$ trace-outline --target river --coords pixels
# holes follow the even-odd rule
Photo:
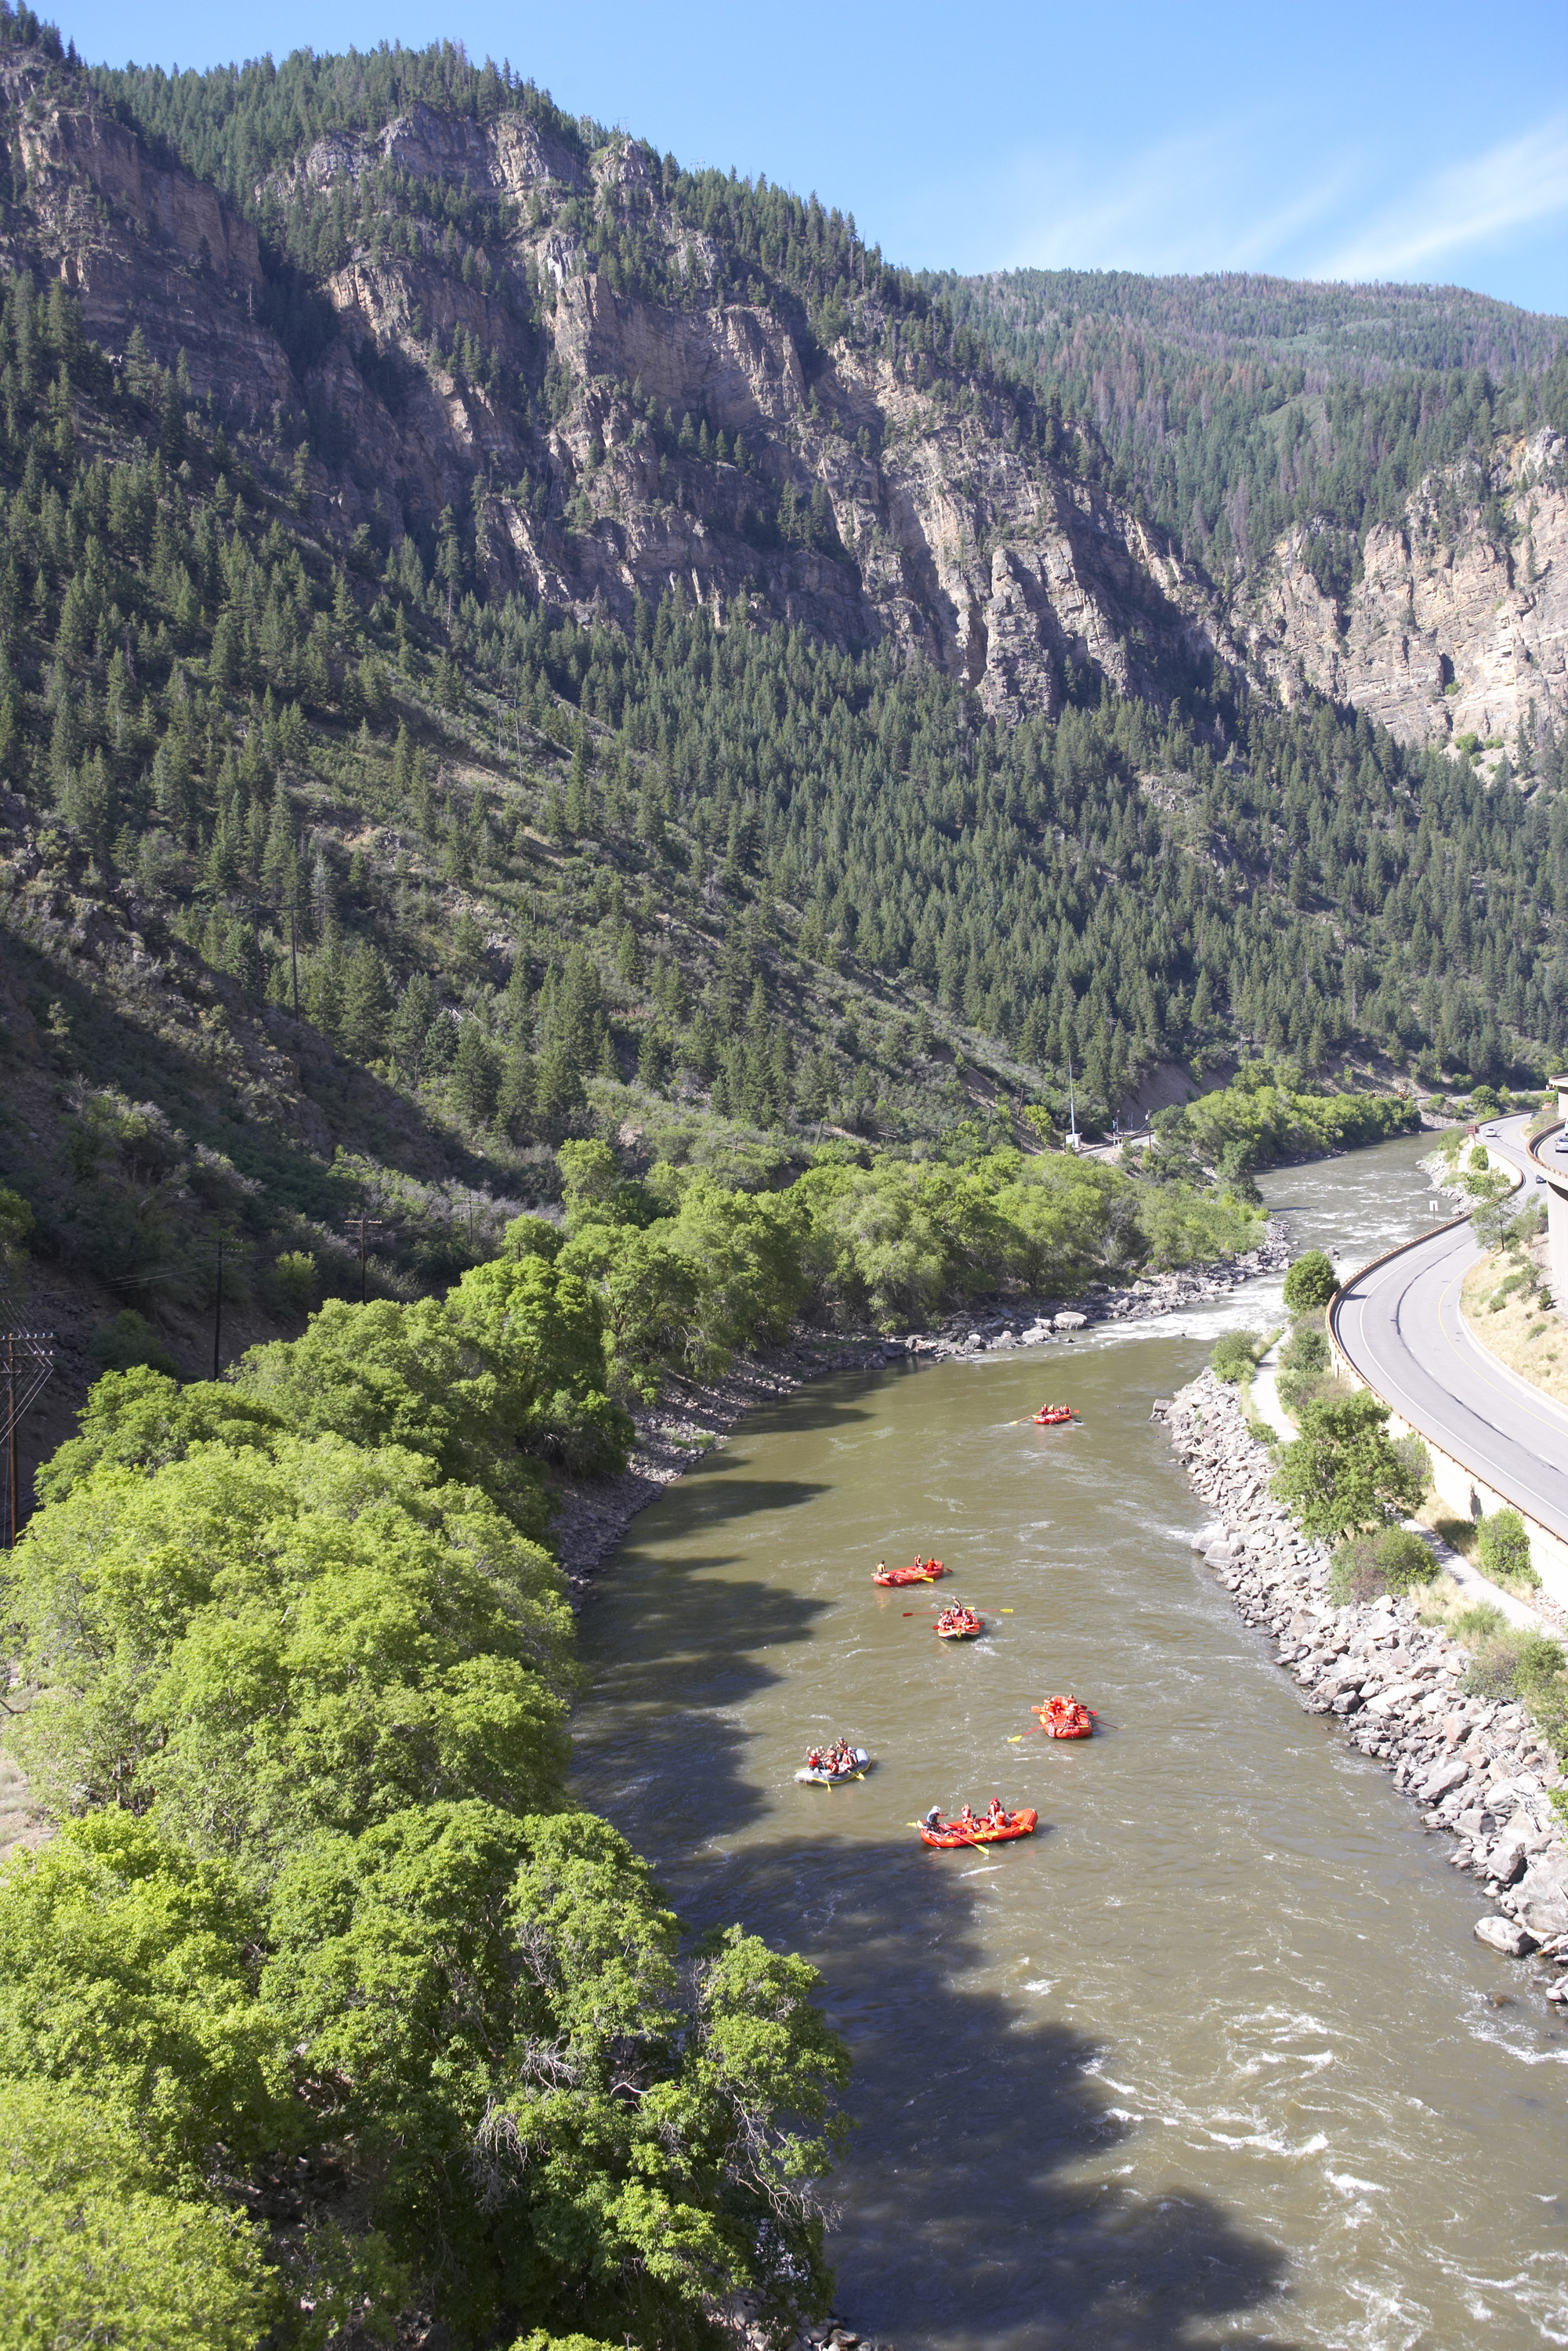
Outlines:
[[[1222,2343],[1369,2347],[1568,2343],[1568,2035],[1521,1967],[1500,1962],[1471,1937],[1483,1901],[1381,1771],[1314,1716],[1189,1548],[1201,1514],[1149,1406],[1196,1373],[1221,1329],[1278,1319],[1277,1280],[1219,1305],[1019,1355],[823,1382],[752,1420],[638,1520],[584,1612],[581,1644],[594,1686],[577,1719],[578,1792],[652,1857],[678,1907],[695,1924],[738,1922],[820,1965],[826,2009],[854,2051],[852,2154],[833,2185],[839,2310],[901,2351],[1155,2351]],[[1297,1246],[1328,1246],[1348,1269],[1431,1220],[1415,1138],[1263,1179]],[[959,1571],[941,1589],[994,1613],[989,1638],[960,1647],[934,1639],[927,1592],[877,1592],[870,1570],[920,1545]],[[1038,1806],[1040,1834],[990,1853],[927,1851],[909,1825],[931,1804],[984,1801]],[[791,1782],[808,1742],[848,1731],[876,1758],[866,1782],[830,1792]],[[1073,1745],[1031,1736],[1033,1701],[1073,1689],[1103,1711],[1103,1736]],[[1081,1408],[1082,1426],[1037,1430],[1023,1416],[1059,1396]]]

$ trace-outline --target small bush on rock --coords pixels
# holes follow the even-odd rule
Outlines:
[[[1568,1741],[1568,1661],[1560,1644],[1540,1633],[1528,1635],[1519,1658],[1515,1677],[1515,1691],[1554,1750],[1561,1757]]]
[[[1519,1629],[1506,1625],[1500,1618],[1497,1628],[1487,1632],[1470,1645],[1470,1662],[1461,1685],[1464,1694],[1496,1704],[1504,1704],[1518,1695],[1517,1680],[1528,1643],[1534,1637]]]
[[[1240,1384],[1249,1380],[1267,1344],[1265,1334],[1247,1330],[1224,1334],[1210,1352],[1209,1364],[1218,1377],[1229,1384]]]
[[[1499,1582],[1521,1583],[1530,1588],[1539,1588],[1541,1579],[1531,1565],[1529,1537],[1521,1515],[1505,1507],[1481,1519],[1477,1531],[1479,1560],[1483,1572]]]
[[[1431,1550],[1414,1531],[1394,1526],[1375,1537],[1375,1550],[1378,1566],[1385,1580],[1387,1589],[1397,1595],[1436,1580],[1439,1565]]]
[[[1292,1263],[1285,1278],[1283,1295],[1285,1306],[1293,1316],[1327,1306],[1339,1284],[1331,1259],[1322,1249],[1314,1249],[1307,1252]]]
[[[1396,1597],[1434,1580],[1439,1571],[1434,1555],[1419,1536],[1406,1529],[1393,1526],[1375,1535],[1360,1535],[1341,1545],[1331,1565],[1329,1593],[1335,1605],[1373,1601],[1388,1593]]]
[[[1330,1573],[1328,1591],[1331,1602],[1336,1606],[1364,1604],[1385,1595],[1385,1586],[1373,1553],[1372,1544],[1365,1538],[1357,1538],[1342,1545],[1334,1555]]]

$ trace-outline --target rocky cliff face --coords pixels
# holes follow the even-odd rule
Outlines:
[[[675,308],[628,295],[584,263],[585,230],[559,218],[572,197],[638,220],[679,270],[714,277],[716,256],[662,204],[644,152],[629,141],[596,154],[591,169],[525,118],[453,121],[419,108],[371,138],[322,140],[277,184],[279,196],[350,187],[388,164],[411,180],[507,198],[514,226],[465,272],[431,234],[413,256],[368,243],[323,282],[340,331],[301,378],[260,316],[263,278],[255,232],[209,186],[162,162],[72,83],[15,57],[2,84],[27,164],[28,192],[7,257],[62,277],[80,293],[88,331],[116,352],[140,324],[153,357],[171,366],[183,350],[193,388],[264,422],[274,409],[332,422],[312,480],[350,535],[361,521],[392,541],[473,497],[478,564],[495,588],[517,585],[562,607],[629,618],[633,596],[673,590],[727,606],[738,598],[849,647],[889,637],[970,684],[998,714],[1057,708],[1065,662],[1102,668],[1118,686],[1154,690],[1161,672],[1204,651],[1218,622],[1213,593],[1097,489],[1008,444],[1011,413],[977,385],[962,405],[921,379],[916,360],[875,359],[844,340],[824,355],[771,309],[751,301]],[[745,466],[677,451],[649,419],[649,405],[744,440]],[[450,364],[458,338],[470,338],[525,394],[508,399]],[[825,493],[827,526],[795,545],[777,527],[787,490],[804,512]]]
[[[1472,734],[1483,742],[1514,741],[1521,720],[1562,724],[1568,714],[1568,495],[1561,486],[1568,450],[1559,437],[1544,432],[1511,450],[1492,482],[1493,518],[1477,498],[1473,475],[1437,475],[1424,484],[1397,526],[1377,526],[1367,536],[1362,574],[1340,603],[1324,594],[1304,562],[1304,534],[1295,533],[1277,549],[1260,588],[1240,604],[1236,622],[1252,664],[1290,695],[1307,684],[1364,709],[1407,743],[1442,742]]]
[[[39,65],[13,51],[0,64],[0,110],[26,172],[26,193],[0,245],[5,261],[64,281],[78,294],[86,332],[110,352],[120,352],[139,323],[152,354],[172,363],[183,349],[193,389],[231,400],[239,390],[258,413],[296,396],[288,363],[276,338],[256,321],[264,283],[256,232],[209,186],[175,166],[156,161],[136,136],[68,83],[68,104]]]
[[[482,123],[416,108],[371,137],[323,139],[274,185],[280,202],[351,193],[389,167],[417,189],[505,200],[499,231],[476,246],[419,220],[412,251],[372,228],[319,286],[337,329],[298,373],[271,328],[256,233],[214,189],[155,155],[71,77],[14,51],[0,70],[0,100],[28,183],[2,241],[5,256],[77,288],[89,333],[117,352],[139,325],[153,355],[243,417],[310,434],[319,514],[350,536],[364,523],[383,550],[412,532],[425,541],[444,507],[473,513],[475,568],[489,585],[626,621],[635,597],[672,590],[798,623],[846,648],[889,639],[969,684],[997,716],[1057,710],[1070,664],[1155,698],[1211,650],[1239,660],[1289,697],[1310,685],[1364,708],[1407,742],[1511,734],[1522,716],[1563,716],[1568,521],[1561,449],[1543,436],[1517,451],[1495,488],[1510,534],[1445,481],[1427,484],[1399,526],[1372,534],[1362,575],[1340,604],[1319,589],[1299,533],[1276,549],[1259,582],[1231,601],[1078,467],[1051,464],[1019,441],[1013,407],[983,381],[934,382],[915,349],[843,337],[825,352],[776,308],[750,299],[668,306],[623,290],[596,263],[597,224],[629,222],[677,280],[716,284],[721,256],[667,207],[647,151],[623,141],[582,158],[521,113]],[[675,444],[685,417],[726,438],[722,455]]]

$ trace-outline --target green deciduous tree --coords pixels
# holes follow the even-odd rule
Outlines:
[[[1294,1259],[1287,1272],[1284,1287],[1284,1304],[1291,1314],[1303,1314],[1326,1306],[1338,1286],[1338,1279],[1329,1256],[1321,1249],[1312,1249]]]
[[[1321,1400],[1302,1407],[1300,1437],[1286,1448],[1270,1490],[1290,1507],[1304,1531],[1314,1538],[1336,1538],[1364,1526],[1376,1526],[1415,1508],[1420,1498],[1420,1482],[1413,1468],[1400,1457],[1387,1435],[1388,1411],[1368,1392],[1361,1391],[1342,1399]]]
[[[0,2310],[0,2351],[34,2351],[37,2346],[158,2346],[158,2351],[252,2351],[282,2312],[282,2297],[259,2237],[241,2217],[180,2193],[149,2155],[129,2116],[97,2099],[30,2080],[0,2082],[0,2243],[5,2249],[5,2293]]]
[[[807,2194],[839,2143],[830,2105],[848,2069],[843,2050],[812,2005],[814,1971],[733,1930],[708,1945],[689,1980],[677,1969],[678,1928],[643,1864],[607,1823],[573,1812],[517,1820],[473,1803],[402,1815],[359,1838],[321,1840],[292,1864],[278,1886],[267,1999],[302,2039],[316,2078],[340,2085],[340,2119],[384,2168],[380,2216],[401,2247],[444,2246],[448,2304],[476,2330],[507,2307],[637,2340],[697,2344],[708,2295],[748,2289],[773,2317],[826,2305],[821,2220]]]
[[[560,1783],[570,1624],[554,1566],[475,1488],[444,1483],[433,1463],[399,1447],[366,1448],[328,1436],[278,1438],[267,1454],[201,1444],[152,1476],[102,1467],[37,1516],[18,1553],[9,1597],[29,1667],[47,1687],[16,1729],[38,1797],[59,1815],[87,1803],[157,1802],[160,1823],[200,1852],[232,1857],[252,1883],[263,1882],[281,1856],[320,1827],[355,1829],[406,1803],[474,1792],[516,1806]]]
[[[241,2162],[290,2137],[289,2061],[280,2022],[255,2001],[261,1912],[222,1861],[193,1859],[125,1811],[111,1809],[66,1823],[45,1848],[15,1855],[0,1876],[0,2078],[43,2080],[134,2117],[141,2143],[163,2166],[199,2173],[221,2145]]]

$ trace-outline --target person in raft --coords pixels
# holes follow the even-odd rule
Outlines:
[[[988,1807],[985,1817],[986,1824],[992,1827],[1005,1824],[1009,1817],[999,1800],[993,1796]]]
[[[943,1824],[940,1805],[933,1805],[925,1817],[923,1824],[925,1828],[935,1834],[941,1831]]]
[[[823,1757],[820,1750],[814,1747],[809,1753],[806,1761],[808,1770],[821,1770],[824,1768]]]

